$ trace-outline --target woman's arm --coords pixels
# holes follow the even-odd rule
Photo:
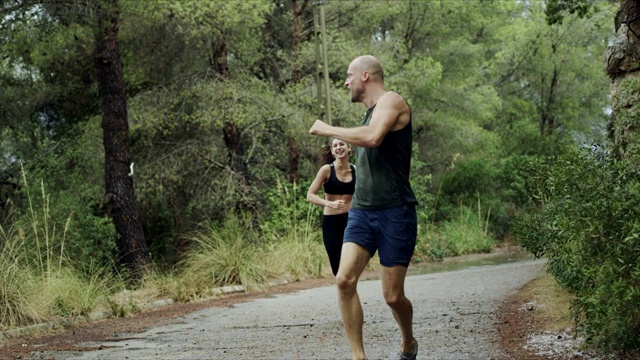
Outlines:
[[[339,201],[328,201],[324,199],[317,195],[320,188],[329,178],[330,174],[330,165],[327,164],[322,166],[319,170],[314,180],[310,186],[307,195],[306,200],[311,203],[320,206],[325,207],[329,207],[337,209],[339,206]]]

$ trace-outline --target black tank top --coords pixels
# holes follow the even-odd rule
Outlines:
[[[330,165],[330,176],[327,182],[323,184],[324,193],[328,194],[341,195],[353,195],[355,191],[356,176],[355,169],[353,165],[349,165],[351,170],[352,178],[350,182],[343,182],[338,179],[335,170],[334,165],[332,162]]]
[[[410,119],[408,124],[402,129],[388,132],[379,146],[375,148],[356,147],[356,162],[359,180],[357,184],[357,190],[352,203],[353,208],[371,210],[390,208],[406,204],[417,204],[416,198],[412,190],[409,179],[412,148],[412,120]],[[375,104],[366,114],[362,124],[368,126],[375,108]]]

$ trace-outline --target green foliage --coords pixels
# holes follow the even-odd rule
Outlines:
[[[121,31],[125,80],[132,89],[141,90],[183,82],[192,79],[213,78],[217,76],[215,66],[218,46],[222,46],[229,55],[226,59],[233,76],[256,70],[261,59],[261,50],[264,44],[261,40],[261,30],[274,4],[266,0],[242,1],[184,1],[166,2],[162,1],[144,2],[133,0],[121,1],[123,12],[123,26]]]
[[[318,226],[321,211],[304,200],[304,191],[317,171],[315,150],[328,139],[308,136],[308,129],[318,114],[315,75],[317,70],[311,2],[301,16],[301,44],[294,50],[292,13],[288,3],[268,0],[244,1],[153,1],[121,0],[120,37],[137,202],[147,242],[162,270],[170,273],[160,290],[182,299],[205,295],[210,287],[222,284],[253,284],[270,276],[313,277],[329,273]],[[420,203],[418,257],[434,258],[487,249],[491,235],[499,239],[510,232],[512,219],[534,207],[526,195],[547,179],[526,173],[526,165],[537,157],[558,154],[568,139],[593,139],[601,135],[608,105],[608,82],[601,69],[601,55],[611,34],[611,12],[596,10],[587,22],[572,14],[550,27],[544,12],[559,10],[583,16],[581,1],[528,2],[381,1],[343,0],[326,2],[328,66],[334,124],[351,127],[360,123],[364,107],[350,102],[343,85],[347,66],[356,55],[373,54],[384,63],[386,87],[403,95],[411,105],[415,144],[411,182]],[[72,264],[90,279],[90,264],[109,264],[115,247],[113,226],[101,207],[104,181],[93,41],[93,15],[83,2],[46,1],[46,6],[29,6],[38,16],[22,12],[5,17],[0,29],[0,125],[0,183],[18,158],[25,162],[30,184],[9,195],[15,205],[15,228],[25,232],[30,244],[45,237],[42,218],[32,227],[33,214],[47,209],[48,241],[33,247],[45,254],[47,246],[85,264]],[[54,312],[70,314],[86,311],[69,299],[49,292]],[[26,290],[9,282],[7,303],[17,304]],[[113,302],[114,314],[135,311],[125,302]],[[218,59],[226,60],[230,74],[224,78],[216,68]],[[47,193],[43,201],[27,202],[27,194],[40,194]],[[283,180],[296,171],[301,180],[295,186]],[[192,269],[197,281],[191,284],[190,272],[170,272],[177,263],[180,270]],[[294,65],[299,68],[301,78],[291,82]],[[194,227],[204,222],[208,225],[192,237]],[[238,218],[238,213],[252,213],[252,219]],[[190,257],[202,249],[209,257]],[[15,269],[6,272],[22,282]],[[550,199],[551,194],[542,192],[539,199]],[[564,264],[579,259],[568,257]]]
[[[116,294],[115,298],[108,298],[107,301],[109,307],[114,316],[119,317],[125,317],[129,315],[138,313],[142,310],[132,297],[129,297],[124,301],[117,299],[120,294]],[[123,292],[127,295],[128,290]]]
[[[640,200],[640,179],[637,172],[625,161],[615,161],[598,153],[568,149],[566,154],[534,163],[532,169],[532,183],[531,196],[540,206],[539,212],[518,221],[515,232],[520,243],[538,257],[548,257],[548,270],[557,279],[559,283],[576,297],[572,307],[579,330],[592,340],[596,346],[606,349],[637,349],[640,343],[640,293],[637,288],[640,277],[640,267],[637,260],[640,256],[640,214],[637,205]]]
[[[481,158],[456,164],[441,180],[438,203],[434,219],[441,221],[457,217],[458,207],[473,207],[480,206],[485,210],[481,217],[485,217],[490,231],[498,240],[509,234],[513,218],[520,211],[526,209],[528,200],[527,195],[527,166],[529,157],[514,155],[503,159]]]
[[[431,175],[422,175],[414,173],[411,177],[411,186],[418,202],[417,213],[418,224],[427,224],[433,221],[436,203],[436,196],[431,191]]]
[[[523,121],[536,123],[540,135],[562,132],[573,135],[578,133],[587,135],[590,141],[594,140],[606,119],[604,111],[610,101],[607,90],[609,82],[602,70],[602,65],[599,59],[606,47],[608,38],[613,35],[611,27],[606,26],[611,21],[611,13],[606,8],[596,12],[590,20],[581,19],[576,16],[568,16],[564,22],[550,26],[545,22],[544,3],[540,2],[523,3],[524,17],[514,17],[512,22],[499,29],[503,44],[487,64],[487,72],[503,101],[503,110],[495,120],[496,131],[510,130],[519,122]]]
[[[437,226],[430,224],[421,224],[419,227],[417,244],[416,245],[416,261],[422,261],[423,259],[432,260],[441,260],[445,257],[455,256],[473,253],[490,252],[495,245],[495,241],[488,231],[488,214],[484,214],[482,209],[479,205],[477,209],[462,207],[458,207],[458,212],[452,220],[444,222]]]
[[[331,270],[328,258],[322,241],[321,232],[318,227],[311,229],[303,223],[298,228],[288,230],[283,233],[273,232],[266,234],[267,247],[266,257],[266,261],[269,266],[269,273],[276,274],[280,277],[285,277],[295,281],[310,278],[316,278],[331,275]]]
[[[322,213],[318,207],[306,201],[306,192],[309,182],[300,185],[285,183],[278,181],[276,189],[271,191],[267,196],[267,209],[260,222],[263,236],[267,250],[266,255],[271,273],[298,279],[327,275],[329,264],[322,240],[320,222]]]
[[[28,293],[27,288],[28,284],[27,280],[31,277],[30,270],[26,263],[24,250],[21,246],[21,242],[14,240],[20,238],[16,227],[7,229],[0,226],[0,327],[5,328],[25,324],[31,321],[40,319],[38,314],[28,307]]]
[[[83,22],[74,22],[74,6],[69,6],[65,9],[51,6],[47,15],[44,7],[40,7],[32,2],[24,2],[24,8],[7,16],[2,12],[3,21],[1,43],[8,68],[3,77],[4,96],[6,113],[0,111],[1,123],[9,124],[20,130],[20,134],[27,137],[36,129],[41,128],[55,137],[65,134],[72,125],[85,120],[98,110],[98,93],[94,82],[93,65],[93,35],[91,29]],[[21,150],[28,153],[28,147]]]
[[[274,92],[266,84],[250,78],[239,77],[233,82],[194,81],[154,91],[141,92],[131,100],[131,129],[135,162],[136,193],[145,232],[149,238],[154,257],[173,262],[180,251],[186,234],[197,224],[207,219],[222,221],[229,210],[241,208],[246,204],[255,211],[262,210],[266,201],[263,194],[288,170],[289,149],[285,146],[291,137],[298,139],[302,138],[301,117],[305,114],[293,110],[284,97]],[[230,129],[235,139],[228,138],[224,133]]]
[[[445,222],[440,230],[442,238],[447,242],[447,249],[446,256],[453,256],[474,253],[489,252],[495,244],[493,239],[488,231],[488,222],[489,212],[485,215],[482,208],[479,205],[477,209],[462,207],[459,210],[459,214],[450,222]]]
[[[266,197],[266,208],[260,220],[261,227],[265,232],[274,233],[281,233],[291,229],[295,229],[302,224],[314,227],[318,226],[320,219],[318,210],[316,206],[306,201],[306,191],[312,181],[306,181],[300,184],[292,184],[276,178],[276,186],[267,192]]]
[[[101,156],[103,151],[100,145],[98,123],[92,122],[76,126],[77,135],[59,143],[60,147],[52,149],[50,154],[27,166],[22,180],[22,188],[25,193],[23,216],[18,220],[18,224],[28,224],[34,221],[33,215],[44,211],[47,217],[46,221],[57,232],[64,230],[65,239],[64,250],[70,258],[79,260],[87,264],[97,263],[107,266],[111,265],[116,247],[114,226],[101,207],[103,175]],[[62,243],[51,245],[61,247]]]
[[[545,13],[547,17],[547,23],[551,25],[562,22],[565,16],[569,14],[576,14],[580,17],[586,17],[596,9],[597,3],[590,0],[551,0],[546,3]]]
[[[52,267],[42,279],[30,279],[30,297],[27,304],[41,314],[49,318],[59,316],[63,317],[87,315],[93,310],[102,306],[104,301],[114,290],[118,280],[111,272],[110,268],[97,267],[80,272],[71,266],[67,257],[64,261],[67,265]]]

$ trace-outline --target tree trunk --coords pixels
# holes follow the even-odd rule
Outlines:
[[[300,178],[299,171],[299,148],[296,140],[291,136],[288,141],[289,167],[289,181],[292,183],[299,183]]]
[[[98,85],[102,109],[103,144],[105,151],[105,195],[104,200],[107,211],[114,223],[117,234],[116,240],[119,252],[119,259],[131,272],[132,280],[137,280],[148,271],[151,263],[137,209],[131,170],[132,164],[128,142],[128,122],[127,107],[118,38],[119,17],[118,12],[118,0],[107,0],[102,2],[103,7],[98,14],[99,22],[96,34],[96,49],[95,57],[98,74]]]
[[[640,142],[636,133],[640,124],[640,4],[634,0],[623,0],[616,15],[615,22],[616,37],[612,44],[606,50],[603,58],[606,73],[611,79],[612,112],[608,125],[608,136],[613,145],[613,154],[620,158],[640,158]]]
[[[236,210],[239,212],[247,212],[257,216],[257,205],[252,192],[250,175],[245,162],[245,150],[242,141],[243,133],[236,123],[225,121],[223,128],[223,133],[229,159],[229,166],[236,180],[236,185],[239,192],[240,198],[236,204]]]
[[[214,69],[221,77],[228,78],[230,74],[228,65],[227,56],[228,54],[226,42],[223,38],[217,38],[212,41],[212,57],[210,61],[211,65]]]
[[[540,128],[540,135],[552,135],[555,129],[555,91],[558,85],[558,71],[556,66],[554,66],[552,77],[546,99],[546,101],[543,105],[543,108],[541,113]],[[544,86],[544,81],[542,83]]]
[[[291,0],[291,7],[293,19],[292,46],[292,70],[291,81],[296,84],[300,79],[300,67],[298,61],[298,54],[301,42],[301,17],[308,3],[308,0],[302,0],[302,2],[299,6],[297,0]]]

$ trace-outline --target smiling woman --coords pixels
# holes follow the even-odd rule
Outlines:
[[[323,220],[322,227],[324,244],[331,264],[333,275],[337,274],[344,233],[355,187],[355,167],[349,163],[349,157],[351,153],[351,145],[339,139],[333,139],[330,146],[326,146],[321,149],[320,158],[321,166],[307,193],[307,202],[323,207]],[[324,198],[317,196],[321,186],[323,186]]]

